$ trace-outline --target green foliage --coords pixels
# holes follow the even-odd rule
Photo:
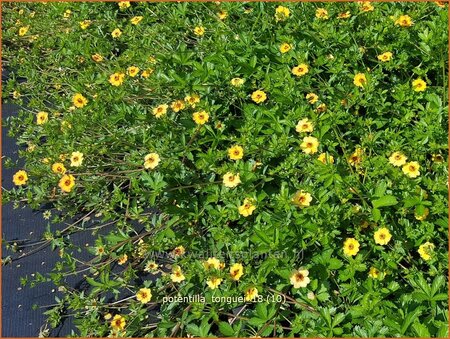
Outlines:
[[[291,12],[285,20],[276,20],[277,2],[163,3],[134,2],[123,9],[116,3],[3,3],[3,63],[13,73],[3,87],[3,98],[22,106],[19,116],[6,121],[10,134],[17,139],[28,180],[3,194],[4,201],[25,202],[34,208],[50,206],[52,222],[43,237],[62,257],[49,276],[60,292],[55,308],[47,311],[49,325],[55,327],[68,315],[74,318],[78,336],[163,337],[167,336],[356,337],[447,337],[448,201],[447,171],[448,135],[448,8],[429,2],[362,4],[354,2],[336,3],[283,3]],[[91,247],[76,246],[70,235],[80,231],[93,233]],[[68,281],[72,275],[84,275],[86,289],[72,289]],[[350,237],[358,241],[360,247],[353,256],[343,243]],[[239,182],[233,187],[227,187],[226,174],[239,174]],[[53,223],[77,219],[63,231],[54,230]],[[240,262],[244,274],[234,279],[230,267]],[[400,15],[410,15],[413,25],[407,28],[399,24]],[[244,156],[230,157],[229,149],[241,145]],[[292,68],[304,64],[309,70],[302,75],[293,75]],[[261,89],[268,97],[260,103],[251,95]],[[139,292],[149,287],[151,300],[142,302]],[[377,233],[386,228],[392,237],[384,243]],[[38,125],[38,112],[48,112],[48,121]],[[422,92],[414,89],[417,78],[427,85]],[[197,112],[209,114],[206,123],[199,124]],[[59,162],[66,169],[65,176],[51,167]],[[392,153],[401,152],[408,159],[396,162]],[[364,74],[366,82],[357,87],[356,74]],[[123,81],[111,79],[114,73],[124,73]],[[279,48],[284,42],[292,47],[284,54]],[[88,103],[77,103],[75,94],[81,94]],[[92,255],[88,261],[81,260],[80,251]],[[385,52],[392,52],[391,60],[380,60]],[[110,34],[117,28],[123,33],[116,38]],[[28,276],[22,284],[37,284]],[[303,127],[299,121],[307,118],[310,125]],[[16,166],[8,158],[3,165]],[[74,151],[84,154],[80,162]],[[188,101],[198,94],[199,102]],[[235,78],[245,80],[238,87]]]

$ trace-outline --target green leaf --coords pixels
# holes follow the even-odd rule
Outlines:
[[[396,198],[394,196],[390,195],[386,195],[377,200],[372,201],[373,207],[376,208],[391,206],[396,205],[398,202]]]

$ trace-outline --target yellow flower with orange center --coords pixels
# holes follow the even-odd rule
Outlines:
[[[138,67],[134,66],[131,66],[127,68],[127,73],[130,77],[134,77],[139,73],[140,69]]]
[[[160,158],[158,154],[156,153],[148,153],[144,158],[144,168],[147,169],[153,169],[157,167],[160,161]]]
[[[130,21],[133,25],[137,25],[142,21],[143,17],[144,16],[134,16],[134,17],[130,19]]]
[[[120,9],[125,9],[130,7],[131,6],[130,1],[122,1],[118,2],[118,5]]]
[[[119,86],[123,83],[125,76],[125,74],[124,73],[116,72],[109,77],[109,81],[111,85],[115,86]]]
[[[412,178],[415,178],[419,176],[420,174],[420,170],[419,172],[420,167],[419,163],[415,161],[411,161],[413,162],[406,163],[402,168],[403,173],[407,175]]]
[[[204,262],[203,263],[204,268],[207,270],[215,269],[219,270],[221,266],[220,260],[214,257],[210,258],[208,258],[208,260]]]
[[[205,32],[205,28],[202,26],[196,26],[194,29],[194,34],[197,36],[203,36]]]
[[[137,300],[141,302],[142,304],[146,304],[147,303],[151,300],[152,296],[151,290],[148,288],[141,288],[136,294],[136,296]]]
[[[410,27],[414,24],[411,17],[408,15],[402,15],[395,21],[395,25],[398,25],[402,27]]]
[[[327,9],[321,8],[317,8],[316,11],[315,16],[320,19],[325,20],[329,18]]]
[[[244,273],[244,269],[242,264],[238,263],[234,263],[230,268],[230,273],[231,279],[235,281],[239,281],[241,277],[242,277]]]
[[[168,107],[168,105],[166,104],[162,104],[158,106],[154,108],[153,108],[152,112],[155,117],[158,118],[163,117],[161,116],[166,115]]]
[[[228,149],[228,155],[231,160],[239,160],[243,158],[244,152],[243,148],[240,146],[238,145],[236,145]]]
[[[385,62],[389,61],[391,60],[393,55],[392,52],[386,52],[382,53],[383,54],[377,56],[378,60]]]
[[[289,18],[290,14],[290,10],[286,7],[282,6],[278,6],[275,11],[275,18],[277,22],[282,21],[284,21]]]
[[[421,258],[427,261],[432,259],[433,254],[434,252],[435,246],[434,244],[427,241],[423,244],[419,246],[418,253],[420,254]]]
[[[244,84],[245,80],[241,78],[232,78],[230,82],[232,86],[236,87],[240,87]]]
[[[115,315],[112,320],[110,324],[111,324],[112,329],[116,331],[120,331],[124,329],[126,325],[126,321],[124,317],[120,315]]]
[[[351,15],[349,11],[347,11],[345,12],[339,13],[337,17],[339,18],[337,19],[346,19],[351,17]]]
[[[218,277],[212,277],[206,282],[209,288],[213,290],[218,288],[221,283],[223,279]]]
[[[36,117],[37,121],[36,120],[37,125],[41,125],[46,123],[47,121],[48,123],[48,113],[46,112],[39,112]]]
[[[176,113],[185,108],[185,105],[183,100],[177,100],[171,103],[171,109]]]
[[[419,78],[412,82],[412,87],[414,91],[418,92],[425,91],[427,85],[425,81]]]
[[[292,201],[293,204],[301,208],[310,206],[312,199],[312,197],[310,193],[303,191],[299,191],[295,193],[291,201]]]
[[[255,299],[258,295],[258,289],[255,287],[250,287],[252,288],[248,288],[245,292],[245,301],[251,301]]]
[[[315,93],[308,93],[306,96],[306,98],[310,104],[313,104],[317,102],[319,98]]]
[[[253,211],[257,208],[256,207],[254,204],[254,200],[250,198],[245,198],[243,204],[244,205],[239,206],[238,210],[240,215],[244,216],[245,217],[252,215]]]
[[[394,152],[389,158],[389,162],[394,166],[398,166],[397,167],[404,165],[406,162],[407,158],[403,153],[396,151],[398,152]]]
[[[193,108],[195,108],[196,104],[200,102],[200,98],[199,95],[195,94],[190,95],[186,96],[184,100]]]
[[[359,243],[356,239],[352,238],[347,238],[344,243],[344,248],[343,246],[344,254],[350,256],[355,256],[359,251],[360,244]]]
[[[264,102],[267,98],[267,96],[265,92],[260,90],[257,90],[252,93],[251,97],[254,102],[259,104],[260,103]]]
[[[88,101],[82,94],[78,93],[73,96],[72,101],[75,106],[75,107],[80,108],[84,107],[88,102]]]
[[[96,53],[91,56],[91,57],[93,61],[98,62],[102,62],[104,60],[103,56],[97,53]]]
[[[73,188],[75,185],[75,180],[74,176],[69,174],[70,175],[64,175],[60,180],[58,184],[58,185],[61,189],[62,190],[67,193],[71,192]]]
[[[111,33],[111,36],[114,38],[118,38],[122,35],[122,31],[118,28],[114,29]]]
[[[201,111],[193,113],[192,117],[194,121],[197,125],[203,125],[208,122],[209,118],[209,114],[205,111]]]
[[[381,245],[385,245],[391,240],[392,236],[388,229],[384,227],[379,229],[374,233],[374,239],[377,244]]]
[[[364,152],[361,148],[357,148],[350,156],[348,159],[348,162],[353,166],[359,166],[362,161],[362,159]]]
[[[219,11],[217,15],[218,15],[219,19],[222,20],[226,19],[228,16],[228,12],[224,10],[220,10],[222,11]]]
[[[179,283],[186,279],[180,267],[179,266],[175,266],[172,271],[172,273],[170,276],[172,282]]]
[[[20,186],[25,185],[28,180],[28,176],[26,171],[22,170],[20,170],[16,172],[13,177],[13,183],[18,186]]]
[[[79,22],[81,29],[85,30],[86,29],[91,25],[91,20],[83,20],[85,21],[81,21],[80,24]]]
[[[292,49],[292,46],[288,43],[282,43],[279,48],[280,52],[284,54],[285,53],[286,53]]]
[[[371,3],[372,2],[366,1],[363,1],[359,2],[361,6],[361,10],[364,12],[366,12],[373,11],[374,9],[374,8]]]
[[[318,150],[319,142],[317,138],[310,136],[306,137],[304,137],[302,142],[300,145],[300,147],[304,153],[309,154],[313,154],[317,152]]]
[[[18,34],[20,35],[18,36],[23,36],[28,32],[29,28],[29,26],[27,26],[19,28]]]
[[[235,174],[231,173],[232,172],[227,172],[223,177],[223,182],[224,186],[229,188],[233,188],[240,184],[241,182],[239,173]]]
[[[143,71],[142,70],[141,76],[144,78],[148,78],[154,71],[154,69],[150,68],[147,69]]]
[[[309,273],[310,272],[306,269],[300,269],[296,271],[290,276],[290,282],[293,286],[295,288],[307,287],[307,286],[310,282],[310,278],[308,277]]]
[[[66,170],[66,169],[62,163],[54,163],[51,168],[53,173],[58,174],[65,174]]]
[[[309,71],[308,65],[304,64],[301,64],[292,68],[292,74],[294,74],[296,76],[302,76],[308,73]]]
[[[77,152],[72,152],[70,159],[71,161],[71,166],[74,167],[78,167],[82,165],[83,160],[84,156],[83,153],[76,151]]]
[[[367,84],[367,80],[365,74],[363,73],[357,73],[354,77],[353,83],[358,87],[363,87]]]
[[[333,164],[334,162],[334,157],[332,155],[328,154],[328,156],[326,153],[322,153],[318,156],[318,160],[324,164]]]
[[[304,118],[299,121],[296,126],[296,130],[298,133],[307,132],[313,132],[313,125],[311,121],[310,122],[308,118]]]

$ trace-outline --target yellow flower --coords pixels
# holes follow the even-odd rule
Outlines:
[[[230,80],[231,84],[231,85],[236,87],[240,87],[244,84],[245,80],[241,78],[234,78]]]
[[[16,99],[20,98],[21,94],[17,91],[13,91],[12,95],[14,99]]]
[[[353,166],[358,166],[362,161],[362,157],[364,152],[361,148],[357,148],[350,156],[348,160],[349,163]]]
[[[179,111],[184,109],[185,107],[184,101],[182,100],[177,100],[171,103],[171,109],[175,112],[179,112]]]
[[[28,180],[27,172],[23,170],[20,170],[16,172],[13,177],[13,183],[18,186],[25,185]]]
[[[344,248],[343,248],[345,256],[346,255],[351,256],[355,256],[359,251],[360,244],[359,243],[356,239],[352,238],[347,238],[344,243]]]
[[[130,7],[131,5],[129,1],[122,1],[118,2],[118,5],[120,9],[125,9]]]
[[[296,126],[296,130],[298,133],[307,132],[313,132],[313,126],[312,122],[310,122],[308,118],[304,118],[298,122]]]
[[[424,91],[426,90],[427,85],[425,81],[419,78],[415,80],[412,83],[413,90],[417,92]]]
[[[325,153],[321,153],[318,158],[318,160],[322,162],[324,164],[333,164],[334,162],[334,157],[332,155],[328,154],[328,155]]]
[[[398,167],[403,165],[406,163],[407,157],[403,154],[402,153],[397,151],[398,152],[394,152],[389,158],[389,162],[394,166]]]
[[[167,113],[168,106],[167,104],[163,104],[158,106],[154,108],[153,108],[152,112],[153,114],[156,118],[160,118],[161,117]]]
[[[395,21],[395,25],[398,25],[402,27],[410,27],[414,24],[411,17],[407,15],[402,15]]]
[[[149,68],[149,69],[144,70],[141,74],[142,77],[147,78],[154,72],[154,69]]]
[[[221,284],[222,280],[222,278],[214,277],[212,277],[206,282],[209,287],[213,290],[217,288]]]
[[[360,87],[364,87],[366,85],[367,81],[366,77],[364,73],[357,73],[354,77],[353,83],[357,86]]]
[[[122,330],[124,329],[126,325],[126,321],[124,317],[120,315],[115,315],[110,323],[113,330],[117,331]]]
[[[260,103],[264,102],[267,98],[267,97],[266,93],[260,90],[257,90],[252,93],[251,97],[254,102],[259,104]]]
[[[160,161],[160,158],[158,154],[156,153],[148,153],[144,158],[144,168],[147,169],[153,169],[157,167]]]
[[[316,109],[318,113],[321,113],[326,111],[327,109],[327,107],[325,103],[322,103],[316,107],[318,108]]]
[[[351,15],[349,11],[347,11],[345,12],[339,13],[337,17],[339,18],[337,19],[346,19],[351,17]]]
[[[137,25],[142,21],[143,17],[144,16],[134,16],[134,17],[130,19],[130,21],[133,25]]]
[[[239,174],[234,174],[230,172],[227,172],[223,177],[223,183],[225,187],[233,188],[240,184],[241,182]]]
[[[146,304],[147,303],[151,300],[152,296],[151,290],[148,288],[141,288],[136,294],[136,296],[137,300],[141,302],[142,304]]]
[[[442,163],[444,160],[443,156],[440,154],[432,154],[432,161],[438,163]]]
[[[310,104],[313,104],[317,102],[319,98],[316,94],[312,93],[308,93],[306,96],[306,98]]]
[[[173,268],[172,273],[170,276],[172,282],[178,283],[183,281],[184,279],[185,281],[185,276],[184,276],[180,267],[178,266],[177,266]]]
[[[127,262],[128,258],[127,254],[124,254],[118,257],[118,264],[121,265],[125,264]]]
[[[292,68],[292,74],[294,74],[296,76],[302,76],[308,73],[309,71],[309,69],[307,65],[305,64],[301,64],[297,66]]]
[[[83,159],[83,153],[76,151],[77,152],[72,152],[70,160],[71,160],[71,166],[74,167],[78,167],[82,165]]]
[[[290,278],[290,283],[296,288],[306,287],[310,282],[310,278],[308,277],[309,273],[310,272],[306,269],[299,269],[292,274]]]
[[[51,168],[53,173],[58,174],[65,174],[66,170],[66,169],[62,163],[54,163]]]
[[[88,102],[88,101],[82,94],[78,93],[74,95],[72,99],[73,104],[78,108],[81,108],[85,106]]]
[[[190,95],[186,96],[184,100],[193,108],[195,108],[196,103],[198,103],[200,102],[200,98],[199,95],[195,94]]]
[[[368,274],[370,278],[376,279],[380,276],[380,272],[377,268],[373,267],[371,267],[369,271],[369,274]]]
[[[122,34],[121,30],[117,28],[115,29],[111,32],[111,36],[114,38],[117,38],[121,36]]]
[[[243,158],[244,152],[243,148],[240,146],[238,145],[236,145],[228,149],[228,155],[231,160],[239,160]]]
[[[282,43],[279,48],[280,52],[282,53],[286,53],[291,50],[292,46],[290,44],[286,43]]]
[[[209,114],[207,112],[203,111],[201,111],[193,113],[193,116],[192,116],[195,123],[199,125],[202,125],[208,122],[209,118]]]
[[[221,10],[218,14],[219,19],[222,20],[223,20],[228,17],[228,15],[227,11],[223,10]]]
[[[243,204],[244,205],[239,206],[238,210],[240,215],[244,216],[245,217],[252,215],[253,211],[257,208],[256,207],[253,203],[254,203],[253,199],[247,198],[245,198]]]
[[[65,18],[69,18],[72,12],[70,9],[67,9],[64,14],[63,17]]]
[[[198,36],[203,36],[205,32],[205,28],[201,26],[196,26],[194,29],[194,34]]]
[[[441,8],[445,8],[445,4],[444,1],[434,1],[434,2],[437,6]]]
[[[123,82],[126,74],[117,72],[113,74],[109,77],[109,82],[114,86],[120,86]]]
[[[103,56],[97,53],[96,53],[91,56],[91,57],[93,61],[98,62],[102,62],[104,60]]]
[[[130,77],[134,77],[139,73],[140,69],[138,67],[134,66],[131,66],[127,68],[127,73]]]
[[[394,55],[390,52],[385,52],[382,54],[377,56],[378,60],[385,62],[390,61],[392,59],[392,55]]]
[[[275,17],[277,22],[279,21],[283,21],[290,17],[290,10],[287,8],[283,6],[279,6],[276,8]]]
[[[29,26],[24,26],[26,27],[21,27],[18,32],[19,36],[23,36],[28,32],[29,28]]]
[[[244,273],[244,269],[242,264],[238,263],[234,263],[230,268],[230,275],[233,281],[239,281],[241,277],[242,277]]]
[[[154,261],[150,261],[146,263],[144,269],[145,272],[149,272],[156,271],[158,268],[158,263],[157,265]]]
[[[391,235],[388,229],[383,227],[383,228],[378,229],[374,234],[374,239],[377,244],[382,245],[386,245],[390,240],[392,236]]]
[[[245,301],[251,301],[257,297],[258,295],[258,291],[256,287],[252,287],[252,288],[247,289],[245,293]]]
[[[39,112],[37,115],[37,125],[41,125],[46,123],[48,120],[48,113],[44,112]]]
[[[81,28],[81,29],[85,30],[86,29],[90,26],[91,22],[90,20],[85,20],[79,23]]]
[[[325,20],[329,18],[328,15],[328,11],[326,9],[322,8],[318,8],[317,10],[316,8],[316,15],[315,13],[316,18],[322,19]]]
[[[60,180],[58,185],[63,191],[68,193],[72,191],[72,190],[75,185],[75,180],[74,176],[69,174],[70,175],[64,175]]]
[[[295,193],[291,201],[292,201],[293,204],[299,207],[305,207],[310,206],[311,200],[312,202],[312,197],[310,193],[302,191],[299,191]]]
[[[411,161],[413,162],[406,163],[402,168],[403,173],[407,175],[412,178],[415,178],[420,175],[420,170],[419,172],[420,167],[419,163],[415,161]]]
[[[319,143],[317,138],[309,136],[303,138],[303,141],[300,146],[303,152],[307,154],[313,154],[317,152],[318,150]]]
[[[433,243],[427,242],[419,246],[418,254],[419,253],[421,257],[421,258],[427,261],[431,259],[434,251],[435,246]]]
[[[361,6],[361,10],[365,12],[373,11],[374,9],[374,8],[369,1],[362,1],[360,2]]]
[[[104,315],[104,319],[107,320],[111,319],[112,317],[111,313],[108,313]]]
[[[215,269],[220,269],[221,265],[220,260],[214,257],[210,258],[208,258],[208,260],[203,263],[203,265],[206,270]]]
[[[185,250],[184,246],[178,246],[175,248],[174,249],[171,254],[175,257],[181,256],[185,254],[186,250]]]

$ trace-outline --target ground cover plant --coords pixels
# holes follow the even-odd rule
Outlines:
[[[50,223],[42,238],[62,257],[50,275],[24,278],[24,284],[33,285],[52,280],[59,292],[55,307],[47,311],[49,326],[56,327],[66,316],[75,319],[74,336],[163,337],[167,336],[356,337],[378,336],[443,337],[448,336],[448,219],[447,215],[448,93],[448,5],[437,2],[397,3],[356,2],[340,3],[265,3],[261,2],[159,3],[138,2],[50,3],[3,3],[3,62],[12,75],[3,85],[3,98],[23,106],[19,116],[5,122],[23,149],[24,166],[14,176],[15,189],[3,192],[3,201],[43,208]],[[92,232],[93,242],[87,247],[75,247],[70,238],[72,232]],[[74,273],[84,277],[87,289],[73,288],[66,280]],[[89,229],[84,221],[96,216],[103,224]],[[64,230],[55,230],[52,224],[64,221],[70,225]],[[89,261],[78,259],[85,250],[92,256]],[[97,233],[107,225],[112,229],[105,233]],[[15,166],[6,159],[5,166]]]

